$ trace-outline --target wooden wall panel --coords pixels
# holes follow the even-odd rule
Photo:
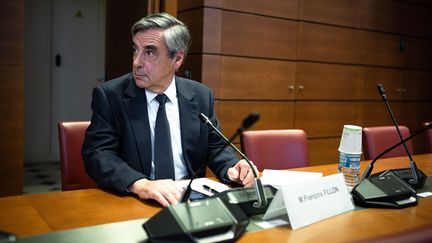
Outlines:
[[[241,124],[244,118],[253,111],[259,112],[260,118],[258,122],[248,130],[280,129],[293,128],[294,103],[289,101],[285,102],[269,101],[262,102],[258,101],[219,101],[219,118],[221,125],[221,127],[227,136],[231,136]]]
[[[196,9],[189,11],[185,12],[181,12],[178,14],[178,18],[187,25],[191,35],[191,46],[189,52],[191,54],[201,54],[202,50],[203,42],[204,35],[203,37],[204,12],[203,9]]]
[[[24,44],[24,1],[20,0],[6,0],[0,2],[0,106],[0,112],[1,116],[0,125],[0,153],[2,157],[0,164],[0,176],[1,180],[0,187],[0,196],[18,195],[22,193],[23,185],[23,149],[24,145],[23,132],[24,127],[23,124],[24,116],[23,112],[24,96],[24,67],[23,62]]]
[[[432,38],[432,6],[418,5],[414,5],[406,4],[404,10],[404,32],[408,35],[412,35],[422,37]],[[431,1],[426,0],[427,4],[431,5],[432,3]]]
[[[388,99],[393,100],[398,100],[402,99],[401,93],[402,85],[402,71],[398,69],[369,67],[366,67],[365,88],[365,99],[370,100],[382,100],[382,98],[379,94],[377,88],[377,84],[382,84],[386,92]]]
[[[363,86],[364,81],[365,71],[363,67],[355,66],[329,64],[297,62],[296,79],[296,89],[295,98],[298,100],[354,100],[363,98],[364,90]],[[303,86],[305,90],[299,91],[299,86]]]
[[[412,127],[422,119],[431,115],[422,113],[420,109],[427,110],[432,98],[431,80],[432,64],[429,60],[432,55],[431,40],[432,35],[431,6],[417,5],[408,1],[390,0],[353,0],[349,1],[331,0],[294,0],[286,1],[242,0],[232,1],[199,0],[179,3],[180,15],[191,14],[188,20],[200,23],[191,30],[203,35],[202,40],[195,41],[194,54],[202,55],[197,62],[198,67],[191,67],[202,71],[201,80],[215,90],[220,121],[226,134],[231,135],[246,115],[253,110],[260,109],[262,118],[254,129],[300,128],[307,132],[310,143],[309,150],[314,163],[334,163],[338,161],[337,149],[343,125],[352,124],[363,126],[391,125],[391,121],[376,87],[377,82],[383,84],[394,111],[400,118],[400,122]],[[192,13],[202,11],[201,15]]]
[[[214,92],[215,98],[219,98],[220,96],[220,88],[221,82],[220,84],[221,62],[221,56],[217,55],[203,55],[203,57],[202,82],[212,88]]]
[[[406,100],[432,100],[432,71],[425,71],[403,70],[403,81],[401,87],[403,91],[403,98]],[[432,107],[430,107],[430,113],[432,113]]]
[[[306,60],[324,62],[349,63],[356,64],[362,61],[360,54],[362,54],[361,45],[361,32],[351,29],[317,24],[305,23],[300,22],[299,25],[298,52],[298,60]]]
[[[312,139],[308,139],[309,161],[312,166],[325,164],[338,163],[339,161],[339,154],[338,149],[340,142],[340,136],[336,138]],[[335,164],[335,169],[334,173],[337,173],[337,167]],[[342,127],[339,132],[342,134]]]
[[[220,87],[220,97],[223,99],[250,99],[273,100],[282,100],[293,99],[293,90],[290,90],[290,86],[294,86],[295,72],[295,62],[283,61],[265,60],[249,58],[229,57],[222,57]]]
[[[273,58],[284,59],[296,59],[297,37],[297,23],[293,21],[247,14],[228,12],[224,11],[222,14],[222,39],[221,54],[244,56]]]
[[[342,129],[345,124],[350,124],[355,125],[359,124],[358,116],[360,107],[357,102],[328,102],[324,101],[320,102],[304,102],[300,101],[296,102],[295,113],[295,123],[294,121],[295,128],[304,129],[308,135],[308,138],[324,138],[340,136]]]
[[[24,39],[23,34],[23,29],[24,15],[22,7],[23,7],[23,2],[18,0],[5,0],[0,2],[0,21],[1,25],[0,38],[0,64],[4,64],[11,65],[9,64],[22,65],[23,63],[24,52],[23,45],[23,41]]]
[[[418,120],[421,116],[420,114],[424,112],[427,113],[431,113],[427,110],[419,110],[423,107],[417,102],[390,101],[389,101],[389,104],[394,114],[396,120],[399,125],[405,125],[411,129],[415,129],[420,127],[421,122]],[[377,101],[375,102],[361,102],[363,107],[361,110],[360,119],[361,121],[360,126],[366,127],[377,126],[381,126],[394,125],[384,102],[382,101]]]
[[[392,35],[372,32],[362,32],[362,50],[364,50],[364,61],[361,62],[368,65],[384,66],[393,67],[404,67],[404,56],[400,49],[400,42],[401,40],[399,36]]]
[[[410,68],[414,68],[427,69],[432,70],[432,63],[431,59],[432,55],[432,39],[409,38],[406,38],[405,63],[405,67]]]
[[[203,43],[202,52],[211,53],[219,53],[221,52],[222,32],[221,28],[222,26],[222,11],[217,9],[210,9],[206,8],[204,10]]]
[[[366,29],[373,30],[378,30],[382,31],[389,32],[403,33],[404,29],[404,22],[407,21],[404,17],[404,10],[407,6],[403,3],[398,1],[388,0],[361,0],[361,6],[363,18],[362,19],[361,27]]]
[[[360,102],[360,111],[359,120],[362,122],[359,122],[359,126],[365,127],[391,125],[392,123],[386,107],[384,103],[381,101],[377,101],[371,102],[373,101],[369,102]]]
[[[360,0],[341,1],[339,0],[328,0],[324,1],[320,0],[299,0],[299,19],[304,20],[323,23],[354,27],[359,28],[361,21]]]
[[[298,19],[298,0],[286,0],[282,1],[278,0],[238,0],[234,1],[230,0],[223,0],[223,9],[235,10],[245,12],[258,14],[263,15],[279,17],[293,19]]]

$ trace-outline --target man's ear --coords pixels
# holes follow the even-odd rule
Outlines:
[[[175,70],[178,70],[182,64],[184,60],[184,53],[182,52],[178,52],[174,58],[174,66]]]

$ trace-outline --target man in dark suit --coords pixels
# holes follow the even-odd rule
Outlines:
[[[132,28],[133,50],[133,72],[100,85],[93,90],[92,108],[93,112],[91,123],[86,133],[82,153],[87,173],[102,187],[122,193],[133,193],[144,199],[154,199],[164,206],[177,203],[181,197],[183,189],[173,181],[190,178],[205,162],[223,182],[237,182],[245,186],[251,186],[253,182],[253,174],[245,160],[239,160],[232,149],[226,149],[219,153],[225,142],[198,119],[201,112],[209,117],[214,124],[218,125],[214,109],[214,102],[211,90],[201,83],[175,76],[175,72],[180,68],[186,56],[190,43],[190,36],[186,26],[168,13],[149,15],[135,23]],[[206,172],[202,171],[199,176],[204,176]]]

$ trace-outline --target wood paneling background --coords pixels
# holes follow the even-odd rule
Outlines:
[[[348,1],[324,0],[197,0],[178,2],[178,17],[188,25],[192,34],[192,45],[190,54],[180,74],[186,72],[191,78],[207,84],[214,90],[221,127],[227,135],[232,134],[245,116],[253,109],[261,113],[261,119],[252,129],[276,129],[297,128],[304,129],[308,135],[310,160],[312,164],[334,163],[338,161],[338,147],[343,124],[354,124],[362,126],[392,125],[386,108],[376,90],[376,83],[383,83],[399,124],[407,125],[412,131],[418,129],[423,121],[432,120],[432,61],[432,5],[426,1],[370,0],[352,0]],[[421,138],[414,141],[415,153],[425,152]]]
[[[0,2],[0,101],[0,154],[1,158],[0,165],[0,196],[13,195],[17,195],[22,193],[23,181],[23,114],[24,92],[24,67],[23,63],[24,41],[24,4],[22,0],[5,0]]]

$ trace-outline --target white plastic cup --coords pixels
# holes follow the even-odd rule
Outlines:
[[[361,154],[362,152],[362,127],[357,126],[353,125],[344,125],[342,134],[339,148],[338,151],[347,154]]]

